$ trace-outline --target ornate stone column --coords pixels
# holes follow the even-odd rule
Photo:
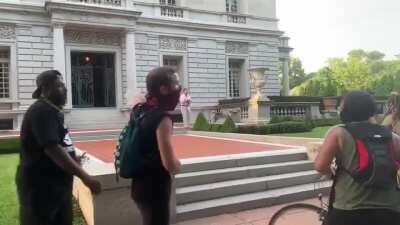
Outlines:
[[[54,63],[53,65],[54,69],[59,71],[62,75],[63,79],[64,82],[68,82],[66,80],[66,74],[65,55],[65,51],[64,30],[64,24],[60,23],[54,23],[53,26],[53,46],[54,56],[53,54]]]
[[[289,96],[290,87],[289,84],[289,59],[286,58],[282,60],[282,68],[283,86],[283,96]]]
[[[136,60],[135,39],[135,30],[132,28],[130,28],[126,30],[125,44],[126,50],[126,72],[127,90],[125,94],[126,100],[127,98],[127,104],[129,105],[133,99],[133,95],[138,94],[137,88],[136,69]]]
[[[281,37],[280,38],[280,47],[279,45],[280,60],[282,63],[282,69],[283,87],[283,91],[282,95],[284,96],[288,96],[289,94],[290,89],[289,80],[289,65],[290,53],[293,49],[290,47],[289,46],[289,37],[283,36]]]

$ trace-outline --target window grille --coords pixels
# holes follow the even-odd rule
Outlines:
[[[241,63],[239,62],[230,62],[229,65],[229,96],[232,98],[240,97],[240,85],[241,67]]]
[[[10,79],[9,75],[10,59],[9,51],[5,49],[0,49],[0,99],[3,98],[9,98],[10,96]]]

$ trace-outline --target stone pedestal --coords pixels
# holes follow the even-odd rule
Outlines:
[[[263,124],[267,123],[269,122],[271,118],[270,117],[271,102],[267,100],[259,100],[255,102],[249,102],[249,106],[248,111],[249,115],[248,119],[248,123]]]

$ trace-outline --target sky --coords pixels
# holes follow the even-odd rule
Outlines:
[[[400,0],[277,0],[277,15],[280,20],[279,25],[280,30],[284,31],[286,35],[290,37],[290,45],[294,48],[292,55],[301,59],[306,72],[313,72],[324,66],[328,58],[335,57],[345,57],[350,50],[354,49],[377,50],[383,52],[388,59],[395,58],[395,55],[400,54]]]

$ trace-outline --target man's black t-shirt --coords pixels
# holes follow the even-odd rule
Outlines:
[[[27,111],[23,120],[20,137],[21,139],[22,147],[20,155],[20,167],[23,178],[31,185],[47,183],[55,184],[59,183],[67,186],[71,183],[72,175],[66,172],[61,168],[47,156],[44,150],[48,147],[54,145],[61,145],[72,157],[75,154],[71,139],[70,139],[68,130],[64,125],[64,115],[54,105],[41,99],[33,104]]]

